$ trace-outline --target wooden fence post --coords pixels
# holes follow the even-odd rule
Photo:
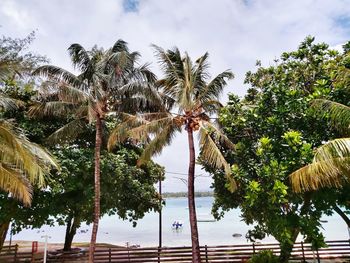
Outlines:
[[[35,262],[35,258],[34,255],[35,253],[32,248],[31,255],[31,263],[34,263]]]
[[[255,243],[253,243],[253,255],[255,255]]]
[[[160,263],[160,259],[161,247],[158,247],[158,263]]]
[[[113,262],[111,260],[111,255],[112,257],[111,252],[111,248],[109,248],[109,263]]]
[[[14,260],[14,262],[17,262],[17,256],[18,248],[18,244],[16,244],[15,247]]]
[[[303,262],[306,262],[305,259],[304,247],[304,243],[302,242],[301,241],[302,252]]]
[[[128,262],[130,262],[130,250],[128,246],[127,250],[128,248]]]
[[[206,263],[208,263],[208,254],[207,245],[205,245],[205,253]]]

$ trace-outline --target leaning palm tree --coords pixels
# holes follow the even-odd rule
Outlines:
[[[199,130],[199,141],[201,152],[201,158],[219,169],[224,169],[233,190],[236,186],[230,174],[230,167],[226,161],[216,143],[220,141],[230,148],[234,146],[215,124],[211,122],[210,115],[217,112],[221,105],[218,100],[227,80],[233,78],[231,71],[224,71],[209,82],[208,65],[208,52],[193,63],[187,53],[183,57],[177,48],[165,51],[161,47],[154,46],[161,65],[165,75],[163,79],[158,81],[159,94],[163,99],[163,107],[156,112],[130,115],[124,114],[124,120],[112,133],[109,140],[109,148],[127,139],[139,143],[147,143],[139,161],[139,165],[149,161],[152,156],[160,153],[165,146],[170,144],[176,133],[185,129],[188,137],[189,153],[188,184],[188,200],[192,247],[192,262],[200,262],[200,254],[196,214],[194,193],[195,153],[193,133]]]
[[[74,67],[81,72],[77,76],[64,69],[54,66],[44,66],[37,69],[34,73],[47,77],[47,81],[43,83],[41,102],[31,108],[30,114],[34,116],[72,116],[72,121],[59,129],[48,138],[51,143],[55,143],[71,140],[78,137],[85,129],[89,123],[95,125],[96,132],[95,141],[95,170],[94,174],[95,180],[94,216],[89,255],[89,262],[93,262],[93,260],[100,214],[100,156],[103,137],[104,120],[110,113],[118,115],[122,112],[135,112],[135,108],[144,108],[151,107],[157,103],[157,95],[149,83],[155,82],[155,75],[149,71],[147,65],[138,66],[137,61],[140,55],[136,52],[129,52],[126,41],[118,40],[111,48],[105,51],[95,47],[88,51],[78,44],[71,45],[68,50]],[[153,99],[149,100],[145,97]]]
[[[32,199],[32,186],[35,185],[42,188],[45,184],[45,176],[53,166],[57,168],[55,160],[47,151],[38,145],[29,141],[21,130],[5,119],[0,118],[0,142],[1,146],[0,153],[0,188],[4,191],[9,193],[11,197],[15,198],[21,202],[26,206],[30,206]],[[18,61],[9,60],[0,55],[0,89],[4,80],[11,78],[20,73],[22,69],[22,64]],[[1,88],[0,93],[0,112],[16,111],[24,103],[19,100],[11,98],[4,94]],[[2,245],[4,238],[1,238],[0,248]]]
[[[350,175],[350,138],[340,138],[328,142],[317,149],[312,163],[301,168],[290,175],[292,186],[294,191],[298,192],[312,190],[316,190],[325,187],[339,187],[346,183],[349,183]],[[350,121],[350,107],[339,103],[323,99],[318,99],[313,101],[312,106],[316,110],[320,112],[327,113],[333,125],[334,126],[345,134],[349,133]]]

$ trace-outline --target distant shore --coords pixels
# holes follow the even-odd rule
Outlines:
[[[187,192],[166,192],[162,194],[163,199],[164,198],[176,198],[187,197]],[[214,192],[212,191],[201,191],[199,192],[195,192],[195,197],[212,197],[214,196]]]

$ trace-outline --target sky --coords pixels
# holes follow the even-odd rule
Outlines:
[[[150,44],[155,44],[165,49],[176,46],[183,52],[187,51],[194,60],[208,51],[210,55],[210,72],[212,76],[230,68],[235,75],[235,79],[230,81],[221,99],[224,103],[227,99],[229,91],[240,96],[244,95],[248,87],[243,84],[245,73],[250,70],[254,72],[256,60],[260,60],[264,66],[270,65],[282,52],[294,50],[307,35],[315,36],[317,42],[325,42],[332,47],[338,47],[350,40],[350,0],[212,0],[51,0],[0,0],[0,35],[23,38],[32,31],[36,31],[36,39],[32,45],[32,50],[48,57],[53,65],[73,70],[66,49],[73,43],[78,43],[88,49],[95,45],[107,48],[112,46],[117,39],[128,41],[130,50],[140,52],[142,56],[141,63],[151,63],[151,69],[161,78],[161,72]],[[174,139],[172,146],[166,148],[155,160],[164,166],[167,172],[162,191],[186,191],[186,183],[174,177],[186,178],[188,163],[187,137],[183,134]],[[197,166],[196,190],[201,191],[209,190],[211,179]]]

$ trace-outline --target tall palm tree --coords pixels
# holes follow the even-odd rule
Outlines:
[[[188,182],[188,200],[192,247],[192,262],[200,262],[200,254],[196,214],[194,193],[195,153],[193,133],[199,130],[199,141],[202,159],[210,163],[219,169],[224,169],[231,186],[232,190],[236,188],[235,181],[231,178],[230,167],[226,161],[216,143],[220,141],[230,148],[234,148],[232,144],[215,124],[211,122],[210,115],[217,112],[221,105],[218,100],[227,80],[233,78],[231,71],[224,71],[208,82],[209,77],[208,68],[208,52],[193,63],[187,53],[183,57],[177,48],[165,51],[158,46],[154,46],[165,76],[158,83],[159,94],[163,99],[163,108],[156,112],[131,115],[124,115],[124,122],[112,132],[109,141],[109,148],[129,138],[135,142],[145,142],[146,146],[138,164],[146,162],[154,155],[160,153],[165,146],[170,144],[176,133],[185,129],[188,137],[189,153]]]
[[[349,183],[350,175],[350,138],[340,138],[328,142],[321,146],[317,149],[312,163],[301,168],[291,174],[290,176],[293,189],[297,192],[312,190],[316,190],[323,187],[339,187],[345,183]],[[333,125],[345,134],[349,133],[350,121],[350,107],[339,103],[323,99],[318,99],[313,101],[312,106],[319,112],[327,113]]]
[[[152,106],[152,102],[146,98],[145,94],[156,103],[158,97],[150,84],[155,81],[155,75],[149,71],[147,65],[138,66],[137,61],[140,55],[136,52],[129,52],[126,41],[118,40],[111,48],[105,51],[95,47],[88,51],[78,44],[72,44],[68,50],[74,67],[81,72],[77,76],[64,69],[54,66],[44,66],[37,69],[35,73],[41,75],[46,76],[48,80],[43,87],[44,101],[33,107],[30,113],[36,116],[65,116],[69,115],[73,116],[73,120],[52,134],[49,139],[54,142],[76,138],[84,129],[87,123],[94,123],[96,131],[95,142],[95,200],[94,216],[89,255],[89,262],[93,262],[93,258],[95,247],[100,214],[100,155],[103,136],[104,119],[109,114],[124,112],[135,112],[135,108],[146,108]]]

